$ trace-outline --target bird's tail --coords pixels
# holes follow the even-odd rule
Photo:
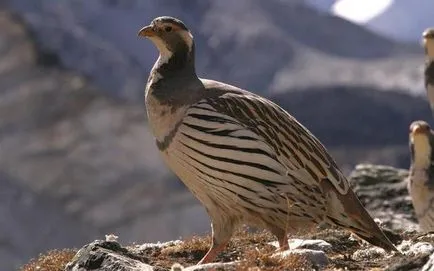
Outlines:
[[[350,188],[346,194],[339,193],[328,181],[323,181],[323,187],[328,186],[325,191],[328,197],[327,202],[328,207],[327,220],[333,224],[340,226],[349,230],[361,238],[376,246],[380,247],[388,251],[398,251],[397,249],[387,237],[366,210],[361,203],[355,194]]]

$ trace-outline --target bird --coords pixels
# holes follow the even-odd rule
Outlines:
[[[425,51],[425,59],[424,76],[425,86],[430,107],[434,115],[434,28],[428,28],[422,33],[423,39],[423,43]]]
[[[411,157],[411,163],[407,186],[409,192],[419,225],[420,230],[424,232],[429,232],[434,230],[434,155],[432,146],[434,146],[434,133],[427,122],[420,120],[411,123],[410,127],[409,142]]]
[[[293,233],[325,223],[348,229],[363,239],[388,251],[397,250],[369,214],[350,187],[349,183],[325,148],[311,132],[280,106],[270,100],[248,91],[225,83],[198,77],[195,68],[195,45],[192,33],[181,20],[167,16],[154,18],[151,23],[139,30],[138,36],[148,38],[159,51],[159,55],[149,75],[145,90],[145,103],[149,125],[160,153],[167,166],[174,172],[204,207],[211,220],[212,245],[199,264],[212,262],[225,248],[237,227],[243,224],[269,230],[277,239],[281,250],[288,248],[287,233]]]

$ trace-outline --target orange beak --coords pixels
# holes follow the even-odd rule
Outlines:
[[[149,25],[144,27],[138,32],[138,36],[145,37],[151,37],[156,36],[156,34],[151,25]]]

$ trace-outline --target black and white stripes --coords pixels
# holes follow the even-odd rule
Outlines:
[[[301,219],[319,222],[325,214],[324,197],[321,192],[319,181],[328,173],[322,166],[327,164],[319,160],[327,157],[319,151],[319,147],[309,145],[309,151],[317,150],[320,155],[309,154],[317,161],[313,164],[321,168],[312,167],[311,163],[307,163],[307,159],[311,159],[304,150],[297,152],[284,141],[292,135],[299,138],[289,139],[297,142],[302,140],[299,135],[291,131],[283,135],[283,128],[291,128],[281,120],[284,116],[278,107],[272,113],[275,119],[269,119],[254,112],[265,106],[276,106],[267,104],[259,97],[229,93],[222,96],[204,99],[193,105],[187,110],[172,144],[167,151],[167,158],[173,162],[189,168],[189,178],[183,182],[193,190],[201,190],[194,194],[207,194],[208,189],[211,198],[215,197],[214,191],[220,191],[219,198],[231,204],[227,208],[238,208],[233,203],[238,202],[242,208],[249,208],[265,212],[270,211],[278,213],[283,217],[293,216]],[[290,201],[293,208],[284,208],[284,201]],[[231,98],[238,98],[235,102],[224,105],[226,101],[235,101]],[[239,215],[244,214],[246,210],[240,210]],[[305,145],[312,144],[304,140]]]

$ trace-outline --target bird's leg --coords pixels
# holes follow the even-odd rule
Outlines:
[[[217,243],[213,237],[212,245],[211,247],[204,257],[200,260],[198,264],[200,264],[211,263],[226,246],[229,240],[226,241],[222,243]]]
[[[288,239],[287,238],[286,234],[284,234],[284,235],[278,238],[279,244],[279,250],[282,251],[289,249]]]
[[[287,234],[286,230],[279,228],[273,227],[275,226],[270,226],[269,229],[272,233],[274,235],[275,235],[278,240],[279,244],[279,251],[283,251],[289,249],[288,239],[287,238]]]
[[[233,233],[233,224],[228,221],[222,222],[220,219],[218,224],[213,219],[212,226],[212,243],[211,247],[204,257],[200,260],[198,264],[203,264],[212,262],[225,247],[228,243]]]

